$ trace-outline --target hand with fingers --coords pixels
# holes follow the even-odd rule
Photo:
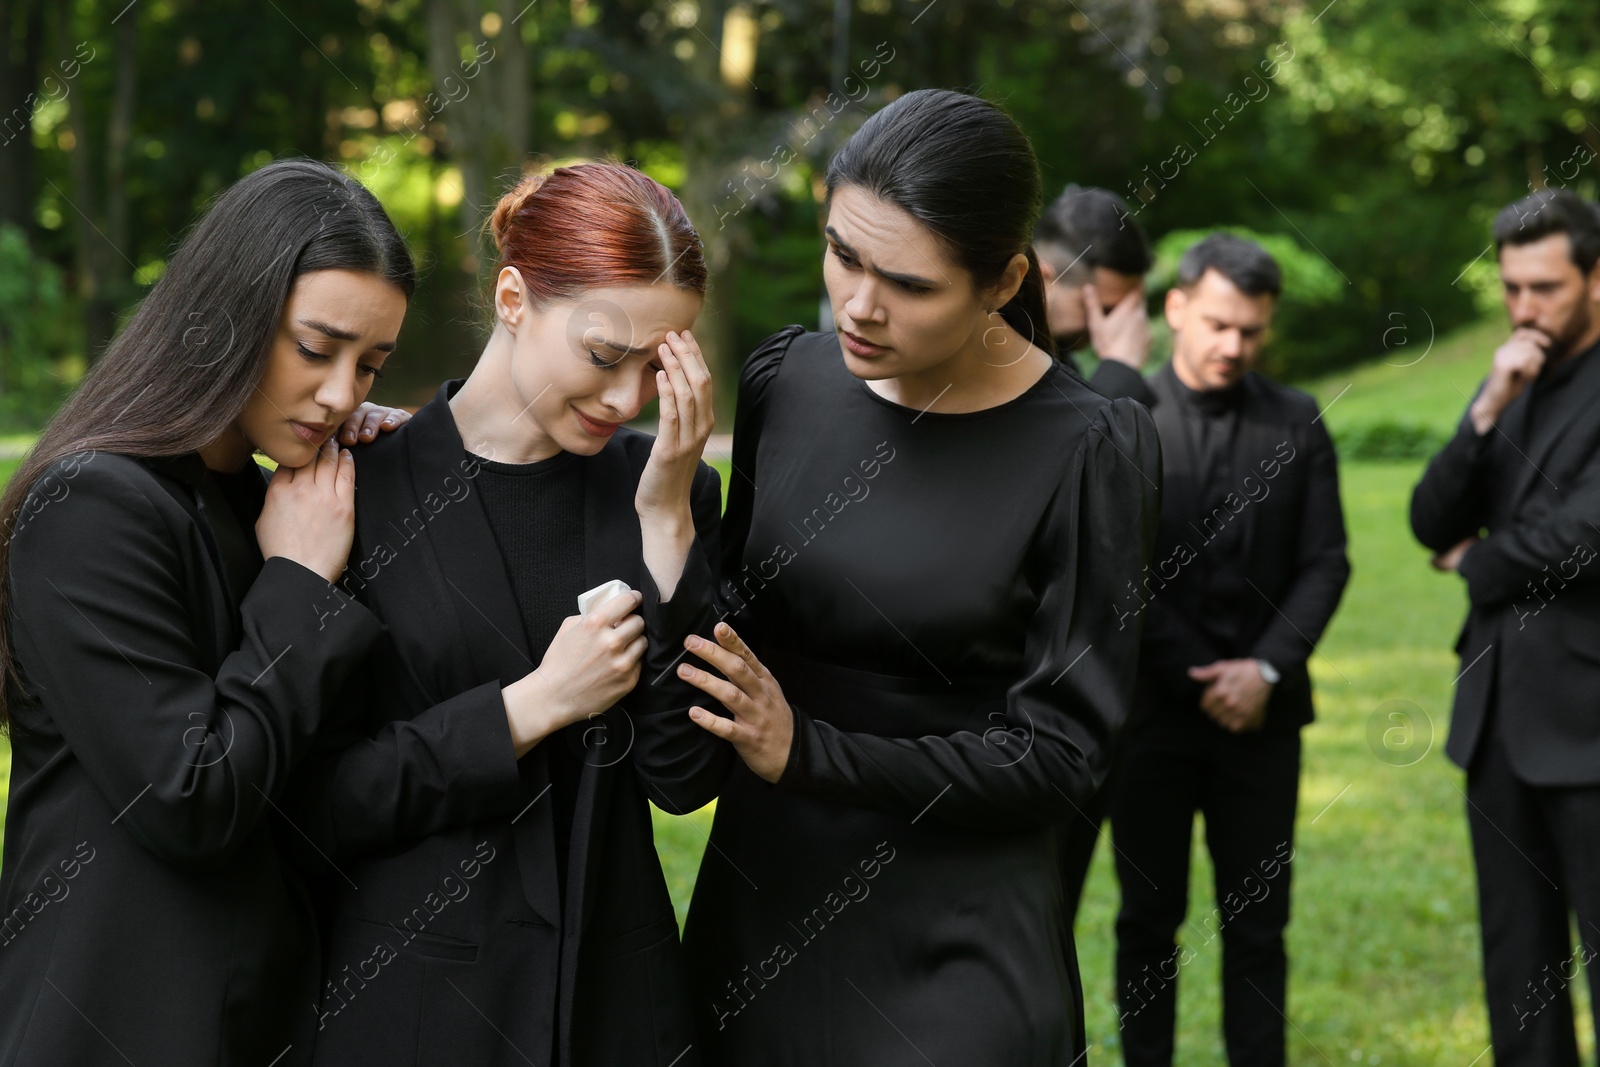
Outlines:
[[[647,642],[644,619],[636,613],[644,598],[632,589],[593,608],[586,614],[566,618],[545,652],[539,667],[502,691],[513,743],[519,758],[544,738],[567,726],[605,712],[637,686]]]
[[[272,477],[256,527],[257,540],[263,558],[285,557],[320,575],[332,584],[344,572],[353,541],[355,484],[355,463],[350,451],[337,447],[331,438],[322,445],[312,462],[300,468],[279,467]]]
[[[338,439],[345,445],[370,442],[381,432],[393,431],[410,420],[411,414],[404,409],[387,407],[369,402],[363,402],[346,420],[337,432]]]
[[[1488,432],[1497,422],[1506,409],[1538,376],[1544,365],[1552,340],[1549,335],[1534,327],[1520,327],[1496,350],[1490,374],[1482,390],[1471,406],[1470,413],[1475,430],[1480,436]]]
[[[1233,733],[1251,732],[1261,729],[1265,722],[1266,708],[1274,686],[1263,678],[1258,661],[1246,658],[1218,661],[1204,666],[1188,668],[1189,677],[1208,685],[1200,700],[1202,710],[1219,725]]]
[[[729,741],[753,773],[769,782],[777,782],[787,765],[793,740],[794,718],[777,680],[728,624],[719,622],[715,628],[716,643],[692,635],[685,640],[686,649],[720,671],[723,678],[684,662],[678,668],[679,677],[707,693],[734,716],[731,720],[697,705],[689,711],[694,722],[715,735]]]
[[[690,490],[703,450],[714,426],[711,376],[704,357],[691,333],[667,333],[667,341],[659,346],[658,355],[663,368],[656,375],[660,398],[659,430],[636,493],[636,509],[641,517],[659,514],[688,517],[690,509]]]
[[[660,406],[659,430],[636,491],[636,510],[640,518],[644,561],[664,602],[670,598],[682,573],[695,534],[690,493],[703,451],[714,424],[711,377],[705,359],[691,333],[669,332],[658,353],[663,369],[657,372]]]
[[[1151,346],[1151,335],[1143,285],[1137,285],[1126,294],[1109,313],[1103,310],[1095,285],[1087,284],[1083,289],[1090,345],[1100,359],[1119,362],[1140,371],[1147,361]]]

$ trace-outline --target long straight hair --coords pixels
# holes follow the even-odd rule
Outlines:
[[[871,116],[831,159],[825,178],[828,198],[842,186],[857,187],[908,212],[942,240],[981,289],[997,284],[1015,254],[1025,254],[1029,267],[1020,289],[998,314],[1032,344],[1054,355],[1046,312],[1043,275],[1032,247],[1033,229],[1043,201],[1037,158],[1025,133],[1001,108],[980,98],[948,90],[927,89],[906,93]]]
[[[152,458],[191,454],[219,439],[241,414],[260,380],[294,280],[313,271],[340,269],[372,273],[398,287],[409,301],[415,289],[415,266],[404,241],[378,201],[359,183],[328,165],[308,160],[286,160],[267,165],[237,182],[219,195],[176,251],[166,271],[45,429],[0,498],[0,683],[0,726],[10,727],[9,687],[17,682],[11,637],[9,565],[12,537],[21,510],[35,482],[57,461],[77,453],[105,452]]]

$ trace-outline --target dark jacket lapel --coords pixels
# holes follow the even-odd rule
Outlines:
[[[615,437],[601,452],[585,460],[585,576],[588,589],[618,577],[637,590],[643,578],[641,527],[633,503],[635,482],[626,452]],[[608,710],[586,728],[582,770],[574,818],[570,867],[572,882],[569,906],[582,905],[581,922],[586,925],[593,911],[588,906],[604,853],[605,835],[595,829],[606,825],[614,775],[629,766],[627,759],[634,742],[634,723],[622,704]],[[641,678],[640,688],[652,680]]]
[[[220,488],[212,478],[198,452],[180,456],[151,458],[143,461],[146,466],[168,480],[162,483],[171,496],[194,517],[226,597],[227,619],[219,620],[221,633],[232,633],[242,601],[260,568],[252,532],[243,529]]]
[[[1191,441],[1182,421],[1182,400],[1178,393],[1180,385],[1170,361],[1148,380],[1150,388],[1158,402],[1152,412],[1162,446],[1164,476],[1162,482],[1162,513],[1177,541],[1198,544],[1194,539],[1199,534],[1190,523],[1200,510],[1199,489],[1194,473],[1196,458],[1193,454]]]
[[[1291,427],[1285,423],[1282,411],[1274,408],[1270,396],[1258,377],[1252,373],[1243,380],[1238,430],[1232,451],[1238,483],[1233,490],[1248,499],[1244,485],[1245,478],[1253,475],[1260,482],[1259,462],[1275,455],[1277,445],[1291,436]],[[1247,569],[1258,557],[1255,551],[1257,530],[1265,514],[1253,501],[1245,506],[1243,518],[1245,522],[1242,552]]]
[[[1565,415],[1552,426],[1541,447],[1535,451],[1527,444],[1533,428],[1528,422],[1532,386],[1525,390],[1507,413],[1507,435],[1522,453],[1526,462],[1519,468],[1510,499],[1513,515],[1534,482],[1549,477],[1555,455],[1561,446],[1573,439],[1569,429],[1580,413],[1590,417],[1594,410],[1594,401],[1600,393],[1600,349],[1592,348],[1578,357],[1582,361],[1565,387],[1591,399],[1589,403],[1568,405]]]
[[[448,498],[446,486],[476,474],[462,442],[448,402],[462,381],[447,381],[407,427],[408,456],[418,522],[422,522],[460,632],[460,641],[440,644],[465,660],[457,692],[496,678],[508,686],[538,666],[539,658],[531,653],[503,558],[478,495],[469,491],[459,502]],[[547,922],[560,926],[560,893],[554,861],[556,845],[552,805],[544,795],[550,784],[547,766],[537,747],[518,763],[530,802],[512,823],[517,859],[527,903]],[[408,530],[396,529],[393,534],[402,542],[408,539]],[[464,473],[461,464],[466,457],[470,473]]]

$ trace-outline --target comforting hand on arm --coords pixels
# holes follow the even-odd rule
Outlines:
[[[703,728],[729,742],[754,773],[768,782],[777,782],[789,760],[794,728],[793,714],[777,680],[726,622],[716,625],[717,645],[692,635],[685,640],[685,648],[719,670],[727,680],[686,663],[679,665],[679,677],[707,693],[733,714],[732,720],[695,705],[690,711],[691,718]]]

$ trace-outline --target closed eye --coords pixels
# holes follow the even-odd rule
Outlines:
[[[331,362],[335,357],[330,354],[317,352],[297,343],[296,348],[301,356],[308,361],[319,364],[325,364]],[[383,372],[377,367],[365,364],[358,364],[358,372],[367,378],[375,380],[384,378]]]

